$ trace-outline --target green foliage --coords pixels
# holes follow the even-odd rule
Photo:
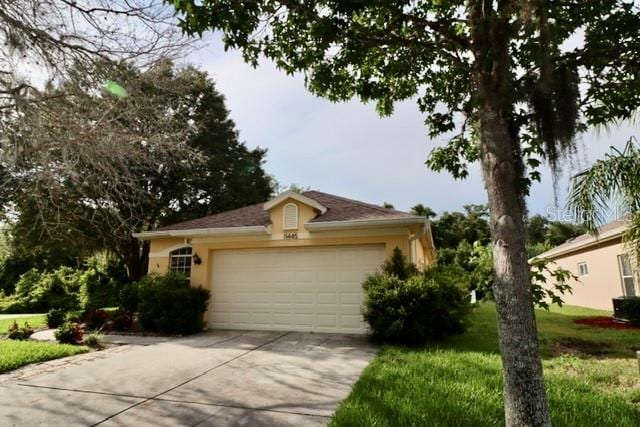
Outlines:
[[[140,324],[144,330],[175,334],[188,334],[201,331],[204,325],[203,317],[209,301],[210,294],[208,290],[201,288],[190,287],[187,281],[180,275],[169,274],[164,276],[148,276],[139,281],[139,295],[138,318]]]
[[[79,324],[74,322],[66,322],[62,324],[58,327],[58,329],[53,333],[57,341],[62,344],[78,344],[82,343],[83,339],[83,332]]]
[[[86,260],[86,269],[79,275],[77,279],[80,283],[80,293],[79,298],[80,306],[86,310],[117,305],[121,286],[127,281],[127,276],[125,267],[117,258],[105,253],[101,253],[91,257]]]
[[[64,308],[55,308],[48,311],[46,315],[46,323],[49,328],[56,328],[62,324],[65,320],[67,312]]]
[[[444,273],[444,269],[435,268],[422,274],[416,274],[404,280],[395,275],[378,274],[370,276],[363,285],[366,295],[364,318],[369,323],[373,337],[379,341],[417,345],[433,340],[438,340],[449,334],[462,332],[464,328],[464,320],[470,309],[469,297],[465,289],[456,283],[453,277]]]
[[[571,286],[567,283],[570,281],[576,281],[578,278],[571,272],[560,267],[555,267],[550,266],[553,262],[544,258],[537,258],[530,261],[530,269],[529,273],[531,285],[531,290],[534,302],[538,307],[549,310],[552,304],[562,307],[563,303],[562,296],[567,293],[572,294]]]
[[[490,239],[490,230],[488,220],[488,208],[484,205],[464,205],[464,212],[445,212],[436,219],[432,220],[431,227],[435,245],[437,249],[449,248],[455,248],[463,241],[472,244],[477,241],[486,244]]]
[[[417,216],[423,216],[427,218],[428,219],[434,218],[436,216],[436,212],[420,203],[418,204],[417,204],[411,208],[411,213]]]
[[[418,270],[415,265],[407,261],[401,250],[396,246],[393,251],[392,256],[384,262],[381,268],[383,274],[397,277],[401,280],[404,280],[411,276],[416,274]]]
[[[607,215],[610,205],[618,207],[620,212],[628,213],[629,225],[623,236],[624,240],[635,260],[636,265],[640,264],[640,173],[640,149],[633,138],[628,141],[624,150],[620,151],[613,147],[603,160],[599,160],[586,170],[576,175],[572,178],[569,204],[573,209],[575,216],[582,221],[589,232],[596,234],[599,226],[607,222]]]
[[[84,337],[83,344],[91,348],[102,348],[102,344],[103,336],[97,333],[92,333],[90,334],[89,334]]]
[[[490,245],[483,245],[476,241],[472,246],[463,240],[456,249],[446,249],[438,251],[438,261],[439,265],[456,272],[457,280],[465,285],[470,290],[475,290],[478,299],[493,299],[492,287],[494,283],[493,256]],[[572,273],[559,267],[555,267],[550,260],[539,258],[530,262],[530,280],[534,305],[548,310],[552,304],[563,305],[562,296],[567,293],[571,293],[571,288],[567,283],[576,278]]]
[[[139,297],[139,286],[138,282],[131,282],[125,284],[121,287],[118,306],[122,309],[127,311],[134,312],[138,311]],[[146,279],[142,279],[143,281]]]
[[[640,297],[624,297],[620,302],[620,313],[622,318],[628,320],[633,323],[640,325]]]
[[[26,322],[21,326],[18,325],[16,321],[9,327],[8,334],[8,338],[12,340],[27,340],[34,332],[33,328]]]
[[[582,226],[566,222],[558,221],[551,221],[540,215],[535,215],[527,220],[525,224],[528,244],[532,246],[543,244],[551,247],[559,245],[569,240],[585,233],[586,229]]]
[[[547,251],[553,248],[555,246],[545,242],[540,243],[536,243],[527,245],[526,250],[527,259],[530,259],[539,255],[542,253]]]
[[[476,290],[476,298],[481,299],[492,296],[491,291],[495,277],[493,269],[493,255],[490,245],[482,245],[478,242],[475,242],[472,247],[471,256],[469,260],[470,271],[469,278],[470,283],[469,290]]]
[[[73,309],[78,307],[78,300],[77,295],[79,291],[79,285],[76,279],[76,271],[66,266],[52,272],[41,273],[34,269],[30,270],[21,276],[16,286],[15,292],[11,297],[16,303],[20,310],[30,312],[42,312],[47,311],[52,308],[59,308],[68,310]]]
[[[2,299],[2,310],[6,312],[39,312],[57,308],[71,310],[80,308],[84,310],[108,306],[114,306],[118,303],[121,281],[126,279],[122,264],[114,258],[103,255],[87,258],[85,269],[74,269],[70,267],[61,267],[52,271],[40,271],[32,269],[23,274],[19,279],[13,294]]]

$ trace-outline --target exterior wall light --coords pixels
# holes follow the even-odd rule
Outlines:
[[[202,260],[200,256],[196,253],[195,253],[192,258],[195,265],[200,265],[202,262]]]

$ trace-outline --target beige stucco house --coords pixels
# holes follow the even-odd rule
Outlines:
[[[563,300],[568,304],[608,310],[612,310],[612,298],[623,296],[640,296],[640,288],[632,266],[630,257],[625,249],[622,239],[622,235],[626,227],[626,221],[619,220],[600,227],[597,237],[590,234],[582,235],[537,256],[536,258],[547,258],[553,261],[560,267],[570,271],[577,276],[579,280],[571,282],[573,294],[564,296]]]
[[[424,218],[395,210],[315,191],[300,193],[288,191],[266,202],[136,234],[137,238],[150,241],[149,273],[165,273],[170,270],[182,272],[189,278],[192,286],[200,286],[211,290],[211,300],[206,320],[211,328],[363,333],[365,329],[361,313],[363,294],[361,285],[366,276],[377,269],[397,246],[412,262],[422,268],[435,261],[435,251],[428,221]]]

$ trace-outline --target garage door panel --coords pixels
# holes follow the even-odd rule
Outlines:
[[[294,330],[305,331],[359,333],[365,332],[361,312],[362,293],[361,284],[367,275],[375,271],[385,259],[385,251],[382,245],[335,247],[278,249],[224,250],[214,252],[212,259],[212,297],[210,326],[217,328]]]

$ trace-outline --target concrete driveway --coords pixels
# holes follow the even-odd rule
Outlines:
[[[216,331],[186,338],[165,340],[147,345],[132,345],[51,362],[0,379],[0,425],[101,425],[110,426],[129,425],[168,426],[181,425],[224,426],[289,425],[302,426],[325,425],[338,404],[348,395],[353,384],[375,353],[376,349],[357,336],[270,332]]]

